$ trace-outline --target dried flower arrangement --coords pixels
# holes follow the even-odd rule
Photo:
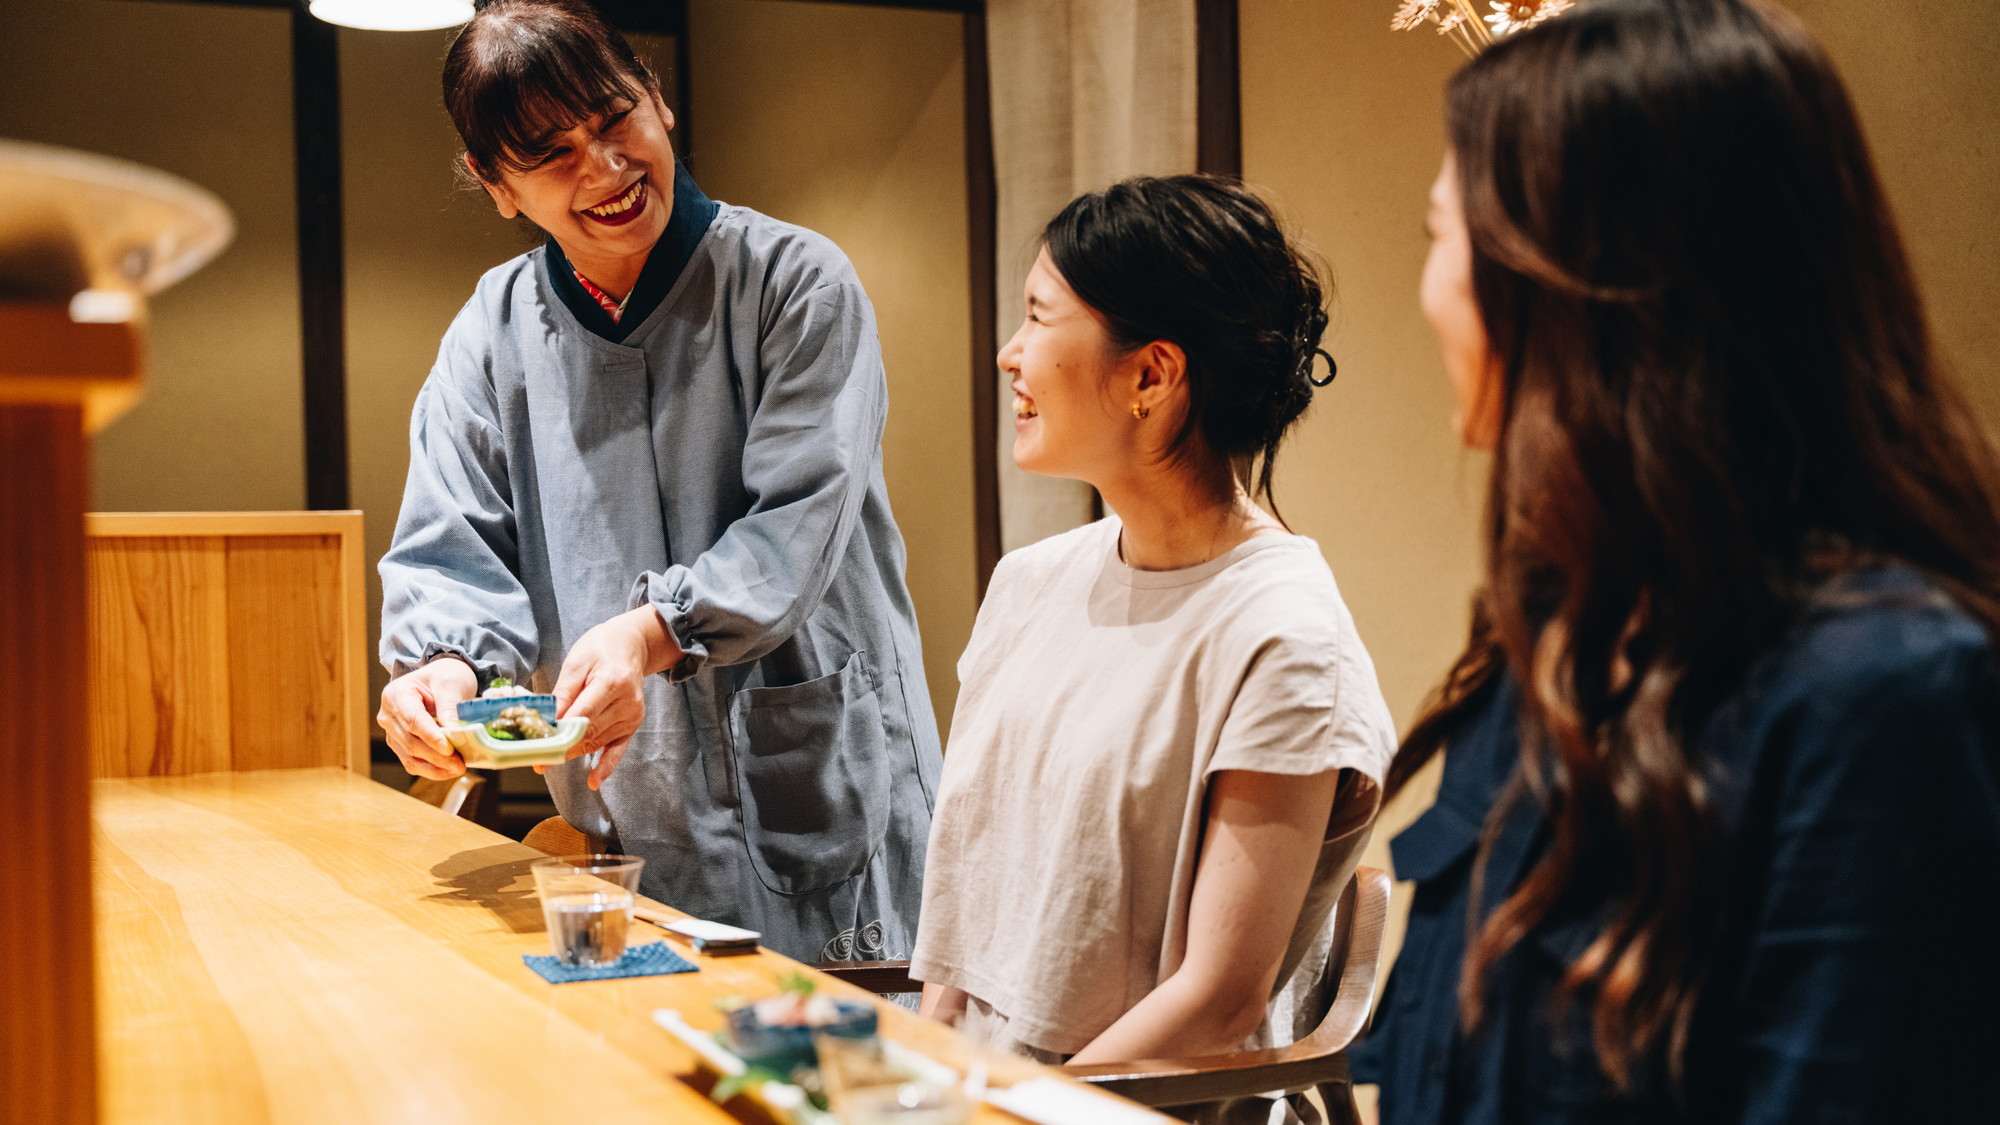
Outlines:
[[[1497,39],[1543,22],[1574,8],[1574,0],[1490,0],[1488,13],[1481,15],[1476,10],[1477,0],[1402,0],[1391,22],[1392,31],[1412,30],[1427,23],[1436,25],[1440,35],[1449,36],[1470,57]]]

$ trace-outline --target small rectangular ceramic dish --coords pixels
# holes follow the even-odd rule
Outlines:
[[[814,1107],[801,1087],[786,1082],[768,1081],[754,1084],[742,1092],[781,1125],[836,1125],[837,1119],[830,1114]],[[656,1023],[694,1051],[703,1068],[719,1079],[743,1074],[746,1065],[740,1058],[721,1044],[714,1033],[696,1030],[674,1009],[658,1009],[652,1014]]]
[[[566,760],[569,751],[581,742],[588,728],[588,718],[556,719],[556,704],[554,695],[523,695],[465,701],[456,706],[456,725],[446,725],[445,731],[452,745],[468,767],[501,768],[558,764]],[[553,736],[537,739],[509,739],[493,735],[486,727],[504,708],[528,705],[557,728]]]
[[[656,1023],[694,1051],[703,1068],[719,1078],[741,1075],[747,1066],[727,1045],[722,1034],[696,1030],[674,1009],[658,1009],[652,1014]],[[838,1125],[838,1117],[814,1106],[803,1088],[787,1082],[767,1081],[751,1085],[742,1092],[782,1125]],[[954,1070],[890,1039],[881,1042],[883,1053],[892,1065],[929,1082],[940,1085],[959,1083],[961,1076]]]

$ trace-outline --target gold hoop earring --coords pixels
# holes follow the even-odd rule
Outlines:
[[[1135,419],[1143,420],[1149,417],[1151,410],[1136,402],[1132,406],[1131,412]]]

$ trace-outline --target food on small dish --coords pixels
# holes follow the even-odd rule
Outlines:
[[[859,1039],[873,1038],[877,1033],[878,1017],[871,1005],[818,994],[811,979],[797,974],[784,980],[784,991],[777,996],[724,1008],[728,1019],[727,1046],[749,1065],[782,1076],[816,1065],[817,1057],[813,1042],[813,1033]]]
[[[820,994],[813,977],[801,972],[779,976],[779,995],[753,1002],[732,996],[715,1002],[728,1021],[723,1030],[699,1033],[671,1008],[654,1012],[655,1021],[689,1045],[718,1078],[709,1095],[719,1104],[746,1093],[781,1125],[815,1125],[882,1120],[878,1095],[884,1091],[895,1101],[895,1120],[964,1125],[968,1108],[959,1073],[881,1036],[875,1006]]]
[[[560,764],[584,740],[590,721],[583,717],[557,718],[556,698],[548,694],[527,694],[475,699],[459,703],[444,726],[450,742],[468,767],[501,768],[520,766],[550,766]]]
[[[505,707],[496,717],[485,724],[487,731],[495,737],[511,741],[547,738],[556,735],[557,729],[537,710],[524,704]]]

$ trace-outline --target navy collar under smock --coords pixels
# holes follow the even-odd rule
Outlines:
[[[546,242],[544,261],[548,281],[556,294],[582,325],[596,335],[613,343],[623,343],[651,314],[672,289],[719,210],[719,204],[706,197],[689,174],[684,161],[675,160],[672,211],[666,228],[655,244],[625,306],[621,319],[617,322],[580,286],[572,266],[553,237]]]

